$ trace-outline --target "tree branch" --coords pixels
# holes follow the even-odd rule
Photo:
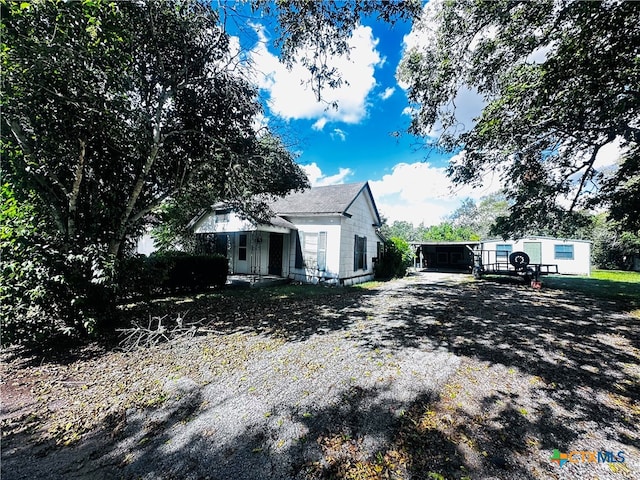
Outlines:
[[[58,229],[61,234],[65,235],[67,226],[63,219],[60,211],[55,205],[61,203],[60,197],[51,184],[52,182],[60,188],[66,197],[67,191],[64,187],[54,175],[49,175],[49,179],[43,175],[37,172],[27,164],[23,159],[19,160],[24,171],[47,193],[52,204],[49,210]],[[6,121],[13,135],[16,139],[25,157],[30,157],[34,154],[30,144],[19,124],[16,120]]]
[[[131,215],[130,219],[130,223],[133,223],[139,220],[143,217],[148,213],[161,204],[165,200],[179,191],[179,187],[171,190],[160,196],[143,208],[134,214]]]
[[[67,222],[68,235],[71,237],[75,235],[76,225],[75,218],[77,210],[77,204],[79,196],[81,183],[83,178],[86,149],[86,142],[79,138],[79,144],[80,148],[78,160],[75,171],[73,187],[69,197],[69,214]]]
[[[581,194],[585,184],[590,175],[589,175],[593,168],[596,158],[598,152],[602,148],[603,144],[595,145],[591,156],[589,160],[583,166],[587,167],[584,173],[581,178],[581,180],[573,200],[569,209],[570,212],[573,211],[577,203],[578,199]]]
[[[169,96],[169,92],[164,88],[158,102],[156,109],[153,130],[153,145],[134,186],[118,226],[114,239],[110,242],[109,253],[114,256],[118,254],[122,242],[125,236],[127,228],[131,220],[131,215],[144,186],[144,184],[151,169],[156,160],[162,144],[162,113],[165,103]]]

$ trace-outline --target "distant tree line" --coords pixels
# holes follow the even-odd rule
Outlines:
[[[460,207],[438,224],[427,227],[422,223],[416,226],[409,221],[395,221],[390,224],[385,223],[380,231],[388,238],[400,238],[407,242],[436,241],[473,241],[494,238],[509,238],[501,233],[500,225],[509,213],[509,203],[503,194],[495,194],[482,198],[477,202],[472,199],[465,199]],[[634,268],[634,258],[640,257],[640,236],[631,232],[622,230],[617,222],[611,219],[606,212],[595,214],[582,211],[580,227],[565,231],[560,226],[556,228],[522,229],[523,235],[543,235],[588,240],[592,242],[592,263],[596,268],[628,270]]]

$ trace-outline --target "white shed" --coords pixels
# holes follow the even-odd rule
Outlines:
[[[525,252],[530,257],[530,263],[535,264],[557,265],[559,274],[590,275],[591,269],[591,242],[586,240],[568,239],[540,236],[532,236],[516,240],[508,240],[496,239],[481,241],[481,250],[495,252],[498,262],[501,257],[507,258],[512,252],[519,251]]]

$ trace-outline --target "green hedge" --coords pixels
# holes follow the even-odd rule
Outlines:
[[[410,245],[404,240],[398,237],[393,237],[385,243],[385,247],[384,254],[377,264],[375,270],[375,277],[381,279],[386,279],[396,277],[402,277],[406,275],[407,268],[412,264],[414,256]]]
[[[228,272],[228,262],[224,256],[215,254],[190,254],[183,252],[172,251],[168,252],[155,253],[148,257],[144,256],[135,256],[124,261],[121,271],[120,294],[121,298],[144,297],[174,293],[188,293],[204,291],[212,287],[221,287],[226,284]]]

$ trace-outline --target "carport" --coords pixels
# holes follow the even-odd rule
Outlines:
[[[473,250],[479,247],[481,241],[434,241],[432,242],[412,242],[411,244],[415,253],[415,267],[420,268],[434,270],[448,270],[471,271],[474,261]]]

